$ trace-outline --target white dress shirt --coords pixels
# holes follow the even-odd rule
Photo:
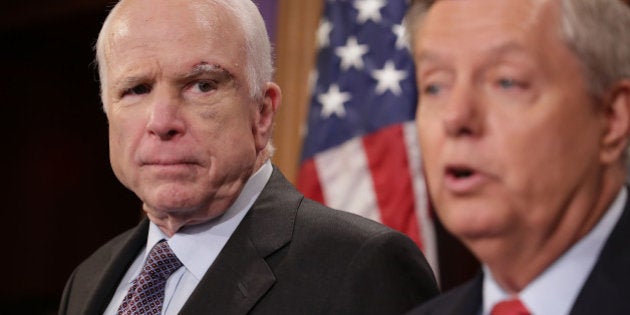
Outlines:
[[[260,194],[270,177],[273,169],[271,162],[267,161],[256,173],[249,178],[239,196],[223,215],[204,224],[183,228],[169,239],[154,223],[150,223],[146,247],[139,254],[122,279],[104,314],[109,315],[114,315],[117,311],[131,285],[132,280],[138,276],[151,248],[162,239],[166,239],[172,250],[184,266],[175,272],[168,278],[166,285],[162,313],[166,315],[177,314],[181,309],[200,281],[217,257],[226,243]]]
[[[601,219],[589,233],[574,245],[540,275],[531,282],[519,293],[518,297],[531,313],[537,315],[557,315],[568,314],[587,278],[591,272],[604,245],[622,213],[627,199],[626,187],[622,187],[615,200]],[[488,267],[484,265],[483,298],[483,315],[489,314],[493,306],[501,300],[509,299],[511,296],[500,287],[490,273]]]

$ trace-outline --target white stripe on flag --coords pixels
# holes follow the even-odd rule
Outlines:
[[[429,197],[427,193],[426,183],[422,172],[421,163],[420,147],[417,138],[417,130],[413,121],[405,123],[403,128],[408,157],[409,165],[415,197],[416,215],[420,229],[424,253],[439,282],[439,268],[437,244],[435,237],[435,231],[433,221],[429,212]]]
[[[315,163],[325,202],[329,207],[354,213],[381,223],[380,215],[374,189],[374,185],[368,167],[367,160],[363,146],[362,139],[359,137],[350,140],[341,145],[320,153],[315,156]]]

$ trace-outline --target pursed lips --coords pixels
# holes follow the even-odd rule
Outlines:
[[[152,159],[141,160],[140,165],[142,167],[147,167],[168,170],[175,170],[181,168],[187,168],[201,165],[195,159],[189,158],[150,158]]]
[[[190,152],[171,152],[167,152],[159,150],[163,152],[155,152],[153,155],[149,152],[145,152],[142,154],[138,154],[136,159],[141,166],[148,165],[163,165],[167,166],[170,165],[195,164],[199,164],[199,160],[193,156]]]

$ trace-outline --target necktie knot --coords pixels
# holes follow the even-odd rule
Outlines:
[[[515,299],[505,300],[498,303],[492,308],[490,315],[531,315],[531,312],[523,304],[518,298],[513,298]]]
[[[119,308],[117,313],[126,315],[133,314],[161,314],[164,297],[164,291],[168,277],[183,265],[171,250],[167,242],[163,240],[155,245],[151,250],[141,271],[137,278],[132,281],[132,285]]]
[[[152,249],[143,268],[143,272],[147,273],[152,278],[166,279],[174,272],[182,266],[182,264],[172,251],[166,241],[160,241]]]

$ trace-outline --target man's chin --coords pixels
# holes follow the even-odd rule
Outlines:
[[[500,231],[504,230],[506,223],[501,220],[498,213],[492,213],[492,210],[488,209],[481,210],[468,208],[464,209],[450,209],[449,214],[442,214],[441,218],[446,229],[454,235],[460,238],[474,240],[478,239],[491,238],[497,235]]]
[[[157,216],[185,216],[189,215],[198,211],[199,207],[188,201],[170,200],[166,202],[157,202],[149,204],[145,203],[145,211],[148,213],[153,213]]]

